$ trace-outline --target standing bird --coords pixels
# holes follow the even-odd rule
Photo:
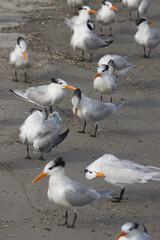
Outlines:
[[[114,60],[115,68],[115,70],[113,74],[115,74],[117,76],[122,76],[126,74],[133,66],[129,61],[128,63],[128,59],[129,59],[134,56],[124,56],[124,57],[117,55],[113,55],[108,54],[104,55],[99,61],[98,64],[99,67],[103,64],[107,65],[108,63],[111,59]]]
[[[62,120],[60,117],[58,112],[54,112],[48,115],[48,118],[46,114],[46,113],[42,111],[37,109],[33,109],[32,113],[29,116],[25,121],[20,128],[20,133],[19,137],[22,143],[27,145],[27,155],[26,159],[31,159],[29,153],[29,145],[33,145],[34,149],[37,151],[41,152],[41,157],[38,159],[44,160],[43,157],[43,152],[49,153],[54,147],[61,143],[67,136],[69,132],[69,129],[60,135],[61,129]]]
[[[137,18],[139,18],[139,15],[147,13],[151,0],[122,0],[122,5],[127,8],[128,8],[130,17],[130,20],[132,20],[131,12],[133,11],[137,11]]]
[[[97,12],[91,9],[89,8],[91,7],[85,6],[81,6],[83,7],[79,8],[79,14],[78,16],[74,16],[70,19],[65,19],[65,22],[67,26],[72,30],[70,31],[74,31],[74,25],[77,25],[83,23],[88,23],[86,22],[91,21],[90,14],[91,13],[95,13]]]
[[[120,159],[110,154],[106,154],[96,160],[85,169],[85,177],[90,180],[100,176],[103,176],[105,181],[112,184],[116,185],[121,186],[121,190],[120,194],[118,198],[115,198],[114,202],[119,202],[122,200],[124,192],[125,192],[125,186],[132,184],[141,183],[145,183],[152,180],[153,181],[160,181],[160,168],[159,168],[152,166],[145,166],[138,164],[135,163],[131,161]]]
[[[138,223],[129,222],[122,225],[122,230],[115,238],[115,240],[150,240],[150,236],[147,234],[147,230],[145,226],[143,224],[144,230],[144,232],[140,232],[138,229],[139,225]]]
[[[102,100],[102,94],[110,94],[117,90],[118,86],[118,80],[115,75],[113,75],[115,71],[115,65],[113,60],[110,60],[108,63],[108,65],[102,65],[98,68],[97,73],[94,77],[93,80],[94,80],[93,84],[93,88],[99,92],[101,93],[101,102]],[[112,101],[112,95],[110,101],[111,103]]]
[[[10,54],[10,64],[15,67],[15,80],[16,82],[18,81],[17,76],[17,71],[16,69],[27,69],[25,68],[29,67],[29,52],[25,49],[27,49],[27,46],[25,41],[24,38],[20,37],[17,40],[17,42],[15,48]],[[27,82],[27,77],[26,70],[25,71],[24,73],[25,77],[25,82]]]
[[[152,24],[152,22],[148,21],[148,19],[144,17],[140,17],[140,18],[136,20],[136,23],[138,30],[134,37],[135,39],[136,44],[137,44],[143,47],[144,51],[144,56],[145,58],[149,58],[151,51],[151,49],[153,49],[157,47],[157,46],[160,42],[160,31],[154,28],[149,28],[148,24]],[[146,54],[146,48],[150,48],[149,49],[148,57]]]
[[[89,0],[67,0],[68,5],[73,8],[75,9],[75,14],[76,12],[76,8],[79,7],[83,6],[84,5],[89,5],[87,4],[91,1]]]
[[[115,22],[116,16],[115,10],[116,12],[118,9],[112,5],[113,4],[105,0],[102,1],[102,6],[97,12],[96,18],[97,22],[101,25],[100,27],[101,35],[104,35],[102,31],[102,25],[109,25],[110,29],[109,37],[110,36],[112,36],[112,31],[111,24]]]
[[[44,85],[36,87],[31,87],[24,91],[22,90],[9,90],[17,97],[18,97],[23,100],[28,102],[33,103],[37,105],[42,107],[46,107],[50,106],[51,109],[52,107],[52,105],[59,104],[66,96],[65,88],[69,88],[70,89],[75,90],[76,88],[72,86],[67,84],[64,80],[57,78],[58,79],[52,78],[51,79],[52,83],[47,85]]]
[[[65,175],[65,163],[62,158],[58,158],[54,161],[50,161],[45,167],[42,173],[37,176],[33,181],[32,183],[36,182],[38,180],[47,175],[49,175],[49,179],[48,194],[49,201],[52,201],[58,206],[66,209],[65,224],[68,227],[74,228],[76,219],[77,219],[77,210],[79,210],[87,207],[92,203],[99,199],[107,197],[111,195],[113,191],[112,190],[106,191],[97,191],[93,189],[89,189],[87,188],[83,185],[69,178]],[[74,220],[72,224],[73,225],[68,225],[68,214],[67,210],[71,208],[74,212]]]
[[[70,43],[74,50],[78,49],[77,48],[82,50],[82,61],[84,61],[84,51],[90,52],[91,53],[90,58],[90,63],[92,59],[92,53],[93,51],[107,46],[111,44],[113,41],[111,38],[104,40],[100,38],[95,34],[92,32],[90,28],[91,28],[90,24],[82,23],[83,24],[75,25],[73,26],[74,31],[73,35],[72,35]]]
[[[80,89],[76,89],[74,92],[72,99],[73,109],[73,111],[75,115],[75,121],[78,114],[78,117],[84,120],[85,120],[84,126],[82,131],[78,132],[81,133],[85,133],[85,129],[87,121],[91,121],[95,123],[95,132],[93,135],[89,135],[92,137],[96,137],[96,135],[98,127],[98,122],[103,120],[110,116],[110,115],[115,113],[118,109],[124,105],[124,101],[117,104],[108,103],[104,103],[100,101],[92,99],[87,97],[82,93]]]

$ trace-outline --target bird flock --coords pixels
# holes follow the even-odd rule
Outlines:
[[[66,88],[74,91],[71,101],[73,106],[73,111],[76,122],[77,116],[84,121],[84,128],[77,133],[85,133],[87,121],[95,123],[95,130],[91,137],[97,137],[98,123],[104,120],[125,105],[125,101],[122,100],[115,104],[112,103],[113,99],[112,95],[118,90],[118,78],[125,75],[134,66],[128,61],[135,56],[123,56],[107,54],[101,57],[97,63],[97,72],[93,78],[93,88],[100,93],[100,100],[90,98],[84,94],[82,90],[74,86],[69,85],[65,80],[58,78],[52,78],[49,84],[28,88],[24,90],[10,89],[10,92],[20,99],[36,106],[32,108],[30,114],[19,129],[20,132],[19,137],[20,141],[27,146],[27,159],[31,159],[29,145],[33,146],[34,150],[40,152],[40,159],[44,161],[43,153],[48,153],[56,146],[60,144],[64,139],[69,138],[69,127],[65,132],[61,133],[62,125],[62,120],[58,111],[53,111],[52,107],[62,102],[66,96]],[[99,191],[85,187],[82,184],[71,179],[65,175],[65,161],[60,157],[47,163],[43,171],[33,180],[32,184],[45,176],[49,176],[49,182],[47,195],[50,201],[66,210],[65,221],[64,225],[70,228],[74,228],[77,217],[77,211],[86,207],[98,200],[109,196],[112,202],[121,202],[127,185],[139,183],[145,183],[149,181],[160,181],[160,168],[152,166],[144,166],[131,161],[122,159],[110,154],[106,154],[96,160],[84,169],[84,175],[86,179],[92,180],[98,177],[104,178],[105,181],[111,184],[120,186],[121,190],[118,197],[112,196],[113,190]],[[90,52],[90,62],[94,51],[96,55],[96,50],[114,44],[113,30],[111,26],[114,24],[118,10],[110,1],[103,0],[99,9],[95,11],[89,7],[90,0],[67,0],[68,5],[74,9],[77,14],[70,19],[65,18],[64,22],[70,30],[71,37],[70,44],[74,51],[78,49],[82,50],[82,61],[85,61],[84,52]],[[150,0],[121,0],[122,5],[129,10],[130,21],[132,18],[131,11],[137,11],[137,17],[136,23],[137,31],[134,38],[136,44],[140,45],[144,50],[144,57],[149,58],[152,50],[157,47],[160,42],[160,31],[149,27],[150,21],[145,17],[140,15],[147,13],[150,4]],[[15,67],[15,74],[14,81],[18,81],[18,69],[24,69],[24,80],[27,84],[27,69],[30,65],[30,57],[25,40],[20,36],[17,40],[15,48],[10,54],[10,65]],[[133,222],[127,222],[122,227],[122,231],[114,238],[121,240],[149,240],[150,238],[144,225],[144,232],[138,231],[138,224]],[[100,29],[100,36],[104,35],[102,27],[109,26],[109,38],[103,39],[94,33],[95,25],[98,25]],[[74,217],[72,225],[68,223],[68,209],[74,210]],[[102,101],[104,94],[110,95],[110,101],[106,103]],[[90,14],[94,15],[95,23],[92,18]],[[145,51],[149,49],[148,55]]]

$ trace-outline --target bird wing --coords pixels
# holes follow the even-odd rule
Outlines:
[[[47,95],[48,91],[48,85],[44,85],[33,89],[32,87],[32,89],[30,88],[26,90],[26,95],[28,99],[32,101],[41,106],[46,106],[50,105],[50,99],[48,93]]]
[[[85,46],[90,50],[95,50],[104,46],[102,45],[105,45],[105,41],[104,40],[100,38],[96,35],[94,33],[90,32],[90,34],[85,37],[84,42]]]
[[[140,15],[147,13],[151,0],[142,0],[141,4],[139,6],[138,10]]]
[[[66,138],[69,133],[69,129],[66,130],[66,131],[59,135],[57,139],[55,139],[55,140],[52,144],[52,148],[53,148],[58,145]]]

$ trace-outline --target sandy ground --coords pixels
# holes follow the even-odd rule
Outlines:
[[[69,45],[70,33],[64,23],[63,17],[73,17],[73,10],[69,8],[64,0],[20,0],[4,1],[0,0],[0,78],[0,100],[1,113],[0,124],[1,128],[0,151],[1,155],[0,168],[0,187],[1,191],[0,206],[0,239],[7,240],[14,239],[18,240],[49,239],[57,240],[62,239],[93,239],[101,239],[112,240],[119,231],[122,224],[129,221],[135,221],[146,225],[152,240],[159,240],[160,208],[159,201],[160,197],[159,182],[150,182],[146,184],[128,187],[122,202],[116,204],[107,199],[94,203],[91,207],[78,213],[78,217],[75,230],[58,226],[57,222],[64,222],[64,211],[57,208],[53,203],[49,203],[47,196],[48,177],[32,185],[32,180],[41,172],[48,161],[57,157],[62,156],[66,162],[66,175],[88,186],[99,190],[114,189],[115,193],[119,193],[119,188],[108,184],[101,179],[90,182],[83,177],[83,169],[94,160],[106,153],[111,153],[121,158],[132,160],[141,164],[160,167],[159,157],[160,135],[160,81],[159,61],[160,57],[160,46],[151,52],[151,59],[142,58],[142,49],[134,44],[134,36],[136,29],[134,21],[129,21],[128,12],[118,3],[113,4],[119,9],[117,22],[113,27],[114,43],[108,47],[94,53],[92,63],[86,61],[81,63],[78,58],[82,55],[80,51],[74,52]],[[71,99],[73,92],[68,90],[66,99],[56,108],[63,120],[63,130],[70,128],[70,133],[67,139],[50,153],[45,156],[46,162],[38,161],[39,153],[31,152],[32,160],[25,160],[26,148],[18,142],[18,131],[20,126],[24,121],[33,105],[21,101],[10,94],[8,89],[25,89],[29,87],[47,83],[51,76],[65,79],[70,84],[80,88],[88,96],[99,99],[99,94],[92,90],[92,79],[95,74],[99,58],[107,53],[123,55],[135,55],[132,61],[135,67],[131,70],[127,76],[119,79],[119,88],[113,97],[113,102],[117,103],[123,97],[127,104],[116,113],[100,124],[96,138],[90,138],[90,133],[94,132],[94,127],[88,123],[85,135],[78,134],[77,130],[82,128],[84,122],[79,120],[75,124],[72,109]],[[30,83],[23,83],[23,72],[19,70],[19,83],[13,82],[14,70],[8,64],[9,53],[14,47],[18,36],[23,36],[26,40],[31,57],[31,66],[28,72]],[[148,16],[150,20],[154,22],[154,27],[159,28],[159,14],[160,4],[159,0],[154,0],[151,4]],[[96,10],[101,6],[100,0],[92,0],[90,6]],[[72,221],[73,214],[71,211],[68,220]],[[97,24],[95,32],[99,35],[99,28]],[[105,96],[104,101],[109,102],[109,96]]]

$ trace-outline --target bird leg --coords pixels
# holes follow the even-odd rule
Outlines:
[[[45,160],[43,157],[43,153],[41,151],[41,154],[39,158],[39,160],[45,161],[43,160]]]
[[[110,101],[112,104],[112,97],[111,95]]]
[[[25,70],[24,75],[25,77],[24,82],[27,83],[28,81],[27,82],[28,77],[27,79],[27,74]]]
[[[65,223],[64,224],[60,224],[58,223],[59,226],[67,226],[68,228],[68,211],[66,209],[65,218]]]
[[[54,112],[53,111],[51,104],[50,107],[50,113]]]
[[[67,228],[74,228],[77,217],[77,215],[75,211],[74,218],[72,225],[68,225]]]
[[[151,50],[150,48],[149,53],[147,57],[148,59],[150,56]]]
[[[125,187],[121,188],[121,191],[119,197],[114,197],[113,200],[110,201],[114,202],[119,202],[123,199],[124,191],[125,193],[125,188],[123,188]]]
[[[131,11],[129,11],[130,21],[132,21]]]
[[[100,99],[102,103],[103,98],[101,93]]]
[[[82,51],[82,59],[81,57],[80,61],[84,61],[84,51]]]
[[[27,156],[23,159],[31,159],[30,155],[29,154],[29,146],[27,144]]]
[[[112,29],[110,24],[109,29],[110,27],[110,32],[109,36],[113,36],[111,32],[112,32]]]
[[[144,52],[143,58],[144,56],[146,58],[147,57],[146,52],[145,46],[144,48],[143,46]]]
[[[98,128],[98,124],[96,123],[95,131],[94,135],[89,135],[92,137],[96,137],[97,130]]]
[[[101,36],[105,36],[105,35],[102,30],[102,25],[100,25],[100,34]]]
[[[17,71],[15,69],[15,80],[13,81],[18,82],[17,75]]]
[[[90,54],[90,58],[89,62],[93,61],[92,60],[92,53]]]
[[[81,131],[76,131],[79,133],[85,133],[85,129],[87,122],[85,120],[83,130]]]

